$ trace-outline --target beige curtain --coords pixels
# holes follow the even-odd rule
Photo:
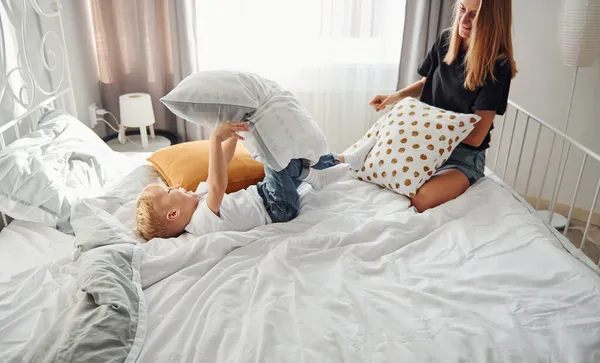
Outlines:
[[[91,0],[93,22],[98,61],[102,107],[113,113],[119,118],[119,96],[125,93],[136,92],[149,93],[152,98],[156,122],[155,128],[177,133],[177,120],[158,100],[174,87],[173,55],[169,6],[169,0]]]

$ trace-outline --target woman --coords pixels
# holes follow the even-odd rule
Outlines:
[[[443,32],[419,67],[418,72],[423,78],[415,83],[391,95],[376,95],[370,103],[376,111],[380,111],[406,97],[420,98],[423,102],[444,109],[462,113],[474,113],[482,117],[474,129],[455,150],[444,165],[439,168],[434,176],[423,185],[412,200],[412,205],[420,212],[435,207],[459,196],[484,175],[485,159],[485,150],[489,147],[491,131],[495,114],[502,115],[506,110],[511,80],[517,72],[513,56],[511,32],[512,15],[511,0],[457,0],[455,7],[455,18],[454,25]]]

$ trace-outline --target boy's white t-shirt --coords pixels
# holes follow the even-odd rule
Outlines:
[[[245,189],[229,194],[224,195],[220,208],[220,216],[215,215],[206,204],[206,196],[209,190],[209,185],[205,182],[201,182],[195,192],[200,196],[200,200],[196,209],[192,216],[189,224],[185,227],[185,231],[195,235],[202,235],[219,231],[234,231],[243,232],[272,222],[264,206],[263,201],[258,193],[256,184]]]

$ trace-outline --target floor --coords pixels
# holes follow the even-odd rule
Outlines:
[[[587,240],[584,246],[583,252],[594,262],[598,263],[600,259],[600,227],[596,226],[590,226],[586,239]],[[586,223],[577,221],[572,221],[571,225],[567,234],[567,238],[577,247],[579,247],[581,243]]]

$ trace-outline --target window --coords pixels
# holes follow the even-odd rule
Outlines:
[[[276,81],[296,94],[316,120],[337,149],[344,148],[356,140],[377,115],[368,108],[368,103],[375,93],[395,91],[403,32],[405,2],[400,0],[201,0],[196,3],[197,56],[200,70],[229,69],[253,72]],[[351,133],[340,136],[334,124],[343,120],[356,126]]]

